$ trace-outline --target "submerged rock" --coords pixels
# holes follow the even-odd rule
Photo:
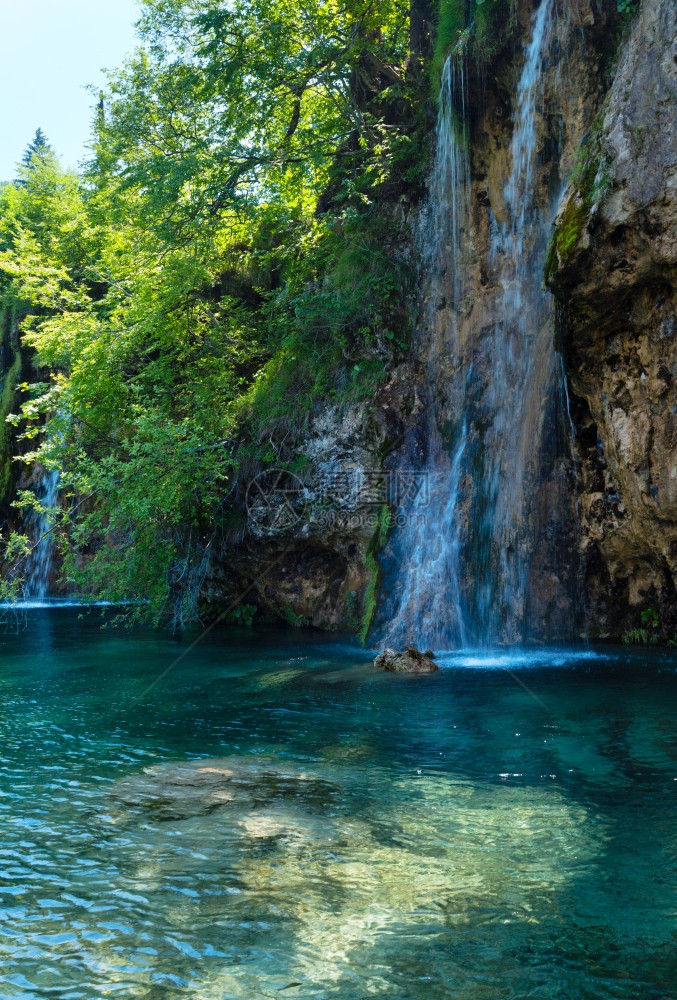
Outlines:
[[[434,659],[434,654],[429,650],[423,653],[412,646],[406,645],[404,651],[400,652],[390,649],[385,650],[375,658],[374,664],[376,668],[395,673],[431,673],[440,669]]]
[[[173,821],[211,815],[227,808],[236,823],[253,809],[267,809],[281,805],[288,809],[300,803],[305,811],[311,810],[327,811],[337,794],[336,786],[294,764],[283,764],[269,759],[229,757],[161,764],[145,768],[143,772],[120,780],[111,788],[111,797],[117,806],[115,821],[121,820],[134,814],[146,814],[159,821]]]

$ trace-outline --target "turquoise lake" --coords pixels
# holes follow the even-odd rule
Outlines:
[[[93,1000],[100,997],[215,1000],[281,997],[408,1000],[671,998],[677,997],[677,658],[667,650],[531,650],[524,654],[465,652],[443,657],[439,674],[414,678],[378,674],[368,652],[334,637],[287,631],[213,631],[189,652],[190,641],[151,631],[102,630],[100,613],[57,608],[6,614],[0,641],[0,997]]]

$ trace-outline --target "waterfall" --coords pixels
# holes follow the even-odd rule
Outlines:
[[[24,599],[40,601],[45,599],[48,595],[54,555],[54,540],[50,529],[52,525],[49,513],[57,504],[59,481],[59,471],[44,469],[36,494],[44,512],[35,515],[30,526],[33,537],[33,549],[29,558],[24,589]]]
[[[470,168],[468,143],[465,56],[460,48],[446,59],[441,82],[435,158],[428,199],[417,234],[429,284],[423,325],[434,344],[428,347],[428,375],[431,380],[440,357],[459,360],[461,352],[458,312],[462,308],[469,290],[470,265],[466,258],[470,242]],[[465,641],[460,574],[460,536],[456,529],[463,459],[466,448],[466,427],[461,423],[450,453],[430,410],[426,426],[427,456],[422,469],[424,488],[408,511],[399,570],[403,582],[399,603],[390,621],[389,636],[395,641],[425,635],[427,644],[439,645],[452,633],[460,643]],[[451,322],[440,326],[443,304],[451,307]]]
[[[561,440],[562,371],[554,345],[552,305],[542,286],[543,267],[550,226],[549,206],[540,204],[536,180],[537,120],[544,97],[544,70],[554,23],[554,0],[542,0],[534,18],[515,98],[510,170],[504,188],[500,219],[490,210],[490,247],[487,263],[492,291],[478,291],[471,196],[467,86],[463,51],[453,52],[445,66],[441,87],[435,161],[420,235],[427,300],[419,334],[420,353],[426,356],[431,396],[426,407],[426,454],[422,469],[430,485],[428,504],[412,504],[406,511],[406,523],[392,543],[399,564],[397,596],[385,637],[391,644],[406,640],[437,648],[521,641],[529,630],[530,572],[536,543],[537,501],[543,465],[554,467],[557,440]]]
[[[486,351],[488,378],[480,416],[488,425],[479,435],[477,462],[483,473],[475,478],[473,563],[478,577],[472,611],[474,634],[480,639],[515,641],[522,637],[532,545],[526,526],[527,506],[535,488],[545,412],[544,403],[558,371],[553,343],[552,297],[541,288],[549,218],[537,204],[534,189],[534,170],[537,139],[536,121],[537,103],[541,97],[542,72],[553,23],[553,0],[543,0],[534,18],[532,36],[526,48],[524,64],[517,90],[515,122],[511,145],[512,170],[504,189],[506,219],[495,230],[490,256],[502,291]]]

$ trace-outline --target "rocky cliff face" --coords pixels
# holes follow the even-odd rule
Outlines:
[[[317,413],[302,441],[295,445],[303,460],[295,473],[272,468],[251,477],[243,486],[239,504],[244,516],[237,535],[228,535],[214,553],[202,594],[214,607],[235,609],[242,604],[253,604],[265,615],[278,616],[293,624],[366,633],[374,612],[378,573],[377,556],[389,528],[397,483],[383,471],[383,456],[396,444],[405,426],[420,407],[417,369],[414,363],[397,366],[374,399],[356,408],[329,406]]]
[[[619,25],[615,0],[576,0],[557,17],[544,76],[544,98],[538,107],[535,203],[546,218],[557,218],[547,264],[547,283],[558,301],[558,342],[566,366],[575,436],[575,458],[566,442],[550,452],[549,465],[535,449],[529,472],[533,494],[521,531],[532,547],[529,607],[520,609],[533,636],[554,636],[552,623],[568,623],[561,634],[615,635],[638,623],[641,609],[657,608],[666,628],[672,627],[677,567],[677,368],[676,325],[677,211],[676,136],[677,11],[663,0],[645,0],[622,54],[610,92],[608,73]],[[458,414],[453,390],[459,361],[443,348],[452,321],[449,301],[426,302],[427,276],[422,274],[419,328],[409,362],[394,369],[374,400],[348,412],[329,407],[317,413],[303,440],[294,445],[306,462],[296,477],[264,478],[241,501],[246,517],[235,546],[230,536],[213,559],[203,594],[219,608],[246,602],[296,623],[363,631],[373,618],[378,571],[385,572],[385,591],[398,591],[400,566],[396,530],[386,537],[396,472],[424,467],[429,448],[427,412],[433,411],[443,442]],[[522,0],[517,5],[517,27],[490,71],[469,66],[471,145],[471,233],[465,250],[473,259],[472,286],[462,307],[462,337],[474,330],[466,359],[480,372],[485,345],[494,336],[503,293],[493,245],[495,230],[506,218],[505,186],[510,167],[515,91],[535,4]],[[532,421],[541,428],[562,417],[567,400],[544,398]],[[406,224],[415,231],[418,210],[414,205]]]
[[[539,5],[526,0],[516,5],[517,28],[488,73],[467,62],[467,133],[470,147],[468,208],[461,221],[462,238],[456,251],[453,232],[439,255],[439,274],[425,273],[422,282],[422,316],[416,339],[417,357],[426,376],[420,394],[424,408],[435,413],[426,430],[420,411],[410,425],[401,450],[389,458],[394,463],[436,467],[435,481],[445,490],[457,490],[453,521],[433,526],[426,541],[392,533],[385,552],[386,598],[381,621],[387,636],[389,619],[402,617],[399,591],[413,547],[430,546],[428,561],[444,561],[443,547],[461,549],[456,586],[459,610],[445,633],[463,631],[475,642],[569,637],[580,623],[573,473],[559,358],[552,348],[554,332],[551,297],[542,293],[542,270],[551,222],[583,137],[594,118],[608,86],[605,59],[618,26],[616,2],[579,2],[555,10],[538,51],[532,82],[534,113],[526,116],[519,99],[525,65],[525,44],[535,36]],[[433,609],[440,589],[449,590],[449,568],[444,582],[434,578],[423,564],[410,569],[420,582],[404,613],[411,641],[432,641],[416,634],[417,617],[425,620],[426,634],[439,616]],[[433,241],[445,223],[444,208],[423,238]],[[459,454],[460,482],[452,484],[451,454]],[[529,179],[520,142],[529,148]]]
[[[641,609],[656,609],[667,635],[677,626],[677,314],[677,6],[665,0],[644,0],[618,66],[613,85],[581,151],[573,179],[560,206],[548,264],[548,283],[561,304],[560,329],[572,397],[578,457],[578,498],[585,569],[588,627],[592,635],[616,634],[624,628],[639,626]]]

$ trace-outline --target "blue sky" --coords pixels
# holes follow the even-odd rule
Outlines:
[[[138,0],[0,0],[0,177],[0,181],[13,179],[16,164],[38,127],[42,128],[65,166],[75,166],[85,154],[90,129],[92,97],[84,88],[88,84],[100,85],[103,81],[102,67],[115,68],[136,45],[133,25],[138,15]]]

